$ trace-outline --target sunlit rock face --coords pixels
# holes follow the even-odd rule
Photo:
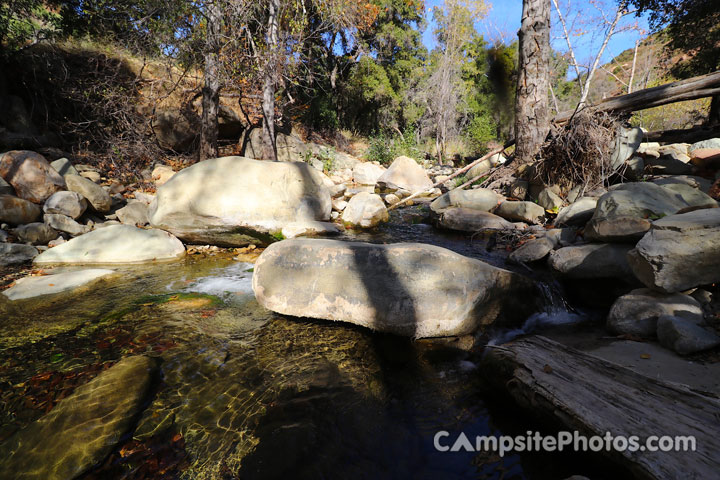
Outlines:
[[[242,157],[224,157],[200,162],[179,172],[158,189],[156,198],[150,206],[149,219],[152,226],[169,231],[186,242],[232,246],[270,243],[285,226],[328,221],[331,213],[331,195],[319,172],[303,162],[274,162],[254,160]]]
[[[377,330],[418,338],[468,335],[494,325],[503,326],[520,325],[536,306],[536,291],[534,282],[522,276],[435,246],[413,243],[382,245],[319,239],[292,239],[273,244],[260,256],[256,264],[253,279],[253,289],[260,304],[273,311],[293,316],[345,321]]]

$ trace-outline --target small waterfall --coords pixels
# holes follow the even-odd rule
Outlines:
[[[577,323],[586,319],[586,315],[578,311],[569,304],[563,295],[559,285],[555,283],[538,282],[538,286],[543,300],[543,308],[538,312],[531,315],[520,328],[498,332],[494,335],[488,343],[488,345],[498,345],[508,342],[521,335],[532,333],[538,329],[545,326],[552,326]]]

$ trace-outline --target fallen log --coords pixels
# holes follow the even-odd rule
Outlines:
[[[716,126],[703,126],[684,129],[676,129],[660,131],[647,132],[644,136],[644,141],[649,142],[676,143],[694,143],[713,138],[720,137],[720,125]]]
[[[593,105],[584,107],[593,112],[613,111],[618,112],[631,112],[677,102],[713,96],[720,94],[720,70],[709,74],[637,91],[629,94],[604,99]],[[554,123],[561,124],[567,122],[577,111],[568,111],[559,114],[553,119]]]
[[[489,380],[506,389],[512,398],[522,407],[562,425],[563,429],[576,430],[585,436],[602,435],[609,431],[613,436],[639,436],[643,445],[647,436],[686,435],[696,437],[697,451],[638,452],[608,452],[609,457],[627,468],[638,478],[659,479],[677,478],[694,479],[714,478],[720,470],[720,400],[692,391],[687,387],[644,376],[621,366],[587,354],[540,336],[534,336],[515,341],[509,344],[491,348],[482,363],[481,371]]]

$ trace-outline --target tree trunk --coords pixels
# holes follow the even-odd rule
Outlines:
[[[200,160],[218,157],[218,118],[220,85],[219,76],[219,64],[220,32],[222,19],[220,7],[215,1],[207,5],[207,28],[204,61],[204,85],[202,89],[202,112],[201,133],[199,154]]]
[[[517,163],[528,163],[532,160],[543,142],[549,130],[549,94],[550,20],[550,0],[523,0],[522,24],[519,33],[519,59],[518,78],[515,111],[516,115],[515,128],[516,145],[515,156]]]
[[[277,155],[275,135],[275,107],[276,79],[278,64],[277,60],[279,53],[277,52],[279,40],[278,39],[278,17],[280,6],[280,0],[269,0],[267,43],[269,57],[264,80],[262,99],[263,123],[263,159],[277,161]]]

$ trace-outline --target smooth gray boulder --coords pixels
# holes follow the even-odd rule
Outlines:
[[[684,184],[699,190],[704,193],[708,194],[713,182],[710,180],[702,177],[687,175],[673,175],[671,176],[663,176],[659,178],[655,178],[650,181],[653,183],[662,186],[666,186],[670,184]]]
[[[86,269],[40,276],[28,276],[17,280],[13,286],[1,293],[12,301],[33,298],[48,295],[53,295],[74,290],[92,283],[116,272],[108,269]]]
[[[83,196],[96,211],[103,213],[109,212],[112,205],[112,200],[109,194],[103,188],[92,181],[82,176],[69,174],[64,177],[68,190],[75,192]]]
[[[442,211],[437,222],[439,227],[453,230],[473,233],[477,232],[514,229],[515,225],[499,216],[481,210],[464,208],[449,208]]]
[[[30,261],[38,255],[38,250],[34,247],[29,245],[8,243],[0,243],[0,266],[19,265]]]
[[[642,142],[644,135],[643,130],[638,127],[627,129],[621,127],[616,138],[616,144],[610,160],[612,171],[616,170],[622,166],[624,162],[631,158],[638,150]]]
[[[303,162],[270,162],[254,160],[242,157],[224,157],[203,161],[182,170],[159,188],[149,211],[149,221],[152,226],[168,231],[190,243],[207,243],[224,246],[239,246],[271,243],[286,224],[293,222],[323,222],[330,219],[331,209],[331,197],[320,172]]]
[[[695,323],[684,318],[668,315],[663,315],[658,318],[657,325],[657,336],[661,345],[682,355],[687,355],[711,349],[720,346],[720,337],[713,332]]]
[[[65,181],[50,165],[43,156],[35,152],[23,150],[0,153],[0,176],[13,187],[18,197],[25,199],[34,203],[41,204],[55,192],[65,189]]]
[[[43,217],[45,223],[57,231],[68,233],[70,235],[75,237],[90,232],[90,227],[81,224],[67,216],[58,214],[47,214]]]
[[[523,264],[541,260],[548,256],[554,249],[555,245],[551,238],[541,237],[527,241],[517,249],[510,254],[508,258],[511,262],[519,263]]]
[[[30,223],[34,222],[40,218],[42,214],[41,208],[37,205],[29,201],[10,195],[0,195],[0,222],[18,225]]]
[[[625,334],[651,338],[656,335],[658,317],[664,315],[681,316],[695,323],[701,322],[703,318],[702,306],[693,298],[683,294],[665,294],[644,288],[640,288],[620,297],[615,301],[610,310],[607,321],[608,329],[617,334]]]
[[[630,281],[634,281],[634,276],[627,259],[627,254],[632,247],[619,244],[586,244],[561,248],[550,253],[548,265],[556,271],[570,278],[586,279],[605,278],[618,278]]]
[[[89,382],[76,388],[71,395],[59,401],[51,411],[15,434],[0,446],[0,478],[23,480],[66,480],[75,478],[104,459],[131,429],[136,416],[145,402],[157,364],[155,360],[145,356],[132,356],[124,358]]]
[[[390,166],[377,180],[377,185],[382,191],[391,190],[406,190],[412,193],[431,189],[433,184],[424,168],[413,159],[405,156],[401,156],[396,158]]]
[[[434,213],[439,214],[445,209],[453,207],[457,207],[482,211],[489,212],[498,206],[498,202],[500,198],[495,192],[489,189],[480,188],[469,190],[452,190],[444,194],[433,200],[430,204],[430,208]]]
[[[344,224],[352,227],[369,228],[375,227],[381,223],[389,221],[389,214],[385,205],[382,199],[379,195],[365,192],[362,192],[352,197],[343,210],[341,218]]]
[[[645,163],[652,172],[656,174],[677,175],[686,175],[692,173],[693,167],[690,161],[690,157],[686,154],[675,152],[668,152],[663,154],[662,154],[657,158],[648,158]]]
[[[554,225],[559,226],[581,226],[588,222],[592,217],[595,211],[597,205],[598,199],[593,197],[584,197],[577,200],[570,205],[561,209],[558,214],[554,222]]]
[[[608,241],[633,242],[641,238],[648,231],[651,221],[683,211],[699,208],[717,207],[717,202],[705,194],[687,185],[681,184],[668,184],[662,186],[646,182],[630,183],[613,186],[609,192],[601,196],[592,218],[588,223],[588,238],[594,241]]]
[[[557,212],[562,207],[564,203],[563,199],[549,188],[543,188],[538,195],[537,203],[543,208],[548,211]]]
[[[66,191],[53,193],[45,202],[43,209],[44,213],[49,214],[58,214],[67,216],[73,219],[77,219],[84,213],[87,208],[87,201],[82,195],[76,192]]]
[[[50,166],[54,168],[61,176],[70,175],[79,175],[79,173],[74,167],[70,161],[66,158],[60,158],[50,163]]]
[[[183,257],[185,253],[185,248],[179,240],[167,232],[154,229],[142,229],[127,225],[112,225],[85,234],[44,252],[35,258],[34,263],[39,264],[100,264],[137,263],[178,259]]]
[[[688,152],[691,153],[694,151],[704,149],[720,149],[720,138],[711,138],[713,139],[704,140],[693,144],[688,148]]]
[[[520,221],[532,224],[539,224],[543,222],[545,215],[545,211],[542,206],[528,201],[505,201],[499,205],[499,207],[493,212],[497,215],[511,221]]]
[[[115,212],[120,222],[124,224],[133,225],[139,225],[143,226],[149,224],[148,214],[149,208],[147,204],[139,201],[135,201],[127,204],[125,207],[119,209]]]
[[[358,184],[365,185],[375,185],[379,179],[386,170],[384,167],[368,162],[359,163],[353,167],[353,181]]]
[[[656,221],[651,229],[638,243],[628,256],[629,261],[635,274],[647,287],[664,292],[676,292],[720,281],[720,209],[704,209],[687,213],[669,216]]]
[[[270,310],[287,315],[349,322],[376,330],[417,338],[453,336],[472,334],[492,326],[519,326],[536,307],[537,291],[534,282],[524,277],[436,246],[410,243],[384,245],[327,240],[294,239],[271,244],[256,261],[253,278],[253,289],[259,303]]]
[[[14,232],[20,241],[24,243],[29,243],[33,245],[44,245],[58,237],[58,232],[46,223],[38,222],[33,222],[33,223],[22,225],[16,228]]]

